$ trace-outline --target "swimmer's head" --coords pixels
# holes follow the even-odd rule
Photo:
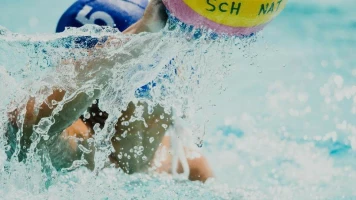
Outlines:
[[[148,3],[148,0],[79,0],[68,8],[66,12],[63,14],[58,23],[56,30],[56,32],[60,32],[64,31],[66,27],[80,27],[86,24],[94,24],[102,26],[109,26],[118,28],[121,32],[137,21],[141,18]]]

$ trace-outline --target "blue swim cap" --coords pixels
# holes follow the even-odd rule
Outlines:
[[[148,4],[148,0],[79,0],[67,9],[67,10],[62,16],[59,21],[55,32],[60,32],[64,31],[66,27],[80,27],[86,24],[95,24],[101,26],[109,26],[117,28],[121,31],[123,31],[141,18]],[[107,37],[100,38],[96,38],[89,36],[82,36],[74,39],[74,45],[70,48],[93,48],[99,41],[104,42]],[[155,87],[157,84],[153,81],[136,90],[135,95],[138,98],[149,98],[151,88]]]
[[[148,0],[78,0],[63,14],[58,23],[56,30],[56,32],[61,32],[65,30],[65,27],[80,27],[86,24],[95,24],[103,26],[109,26],[118,28],[121,32],[137,21],[141,18],[148,3]]]

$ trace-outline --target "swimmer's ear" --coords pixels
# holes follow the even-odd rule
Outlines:
[[[145,11],[143,16],[138,22],[134,24],[124,31],[124,33],[132,34],[136,33],[145,32],[157,32],[164,28],[165,25],[168,18],[168,16],[166,12],[166,9],[162,1],[163,0],[151,0]]]

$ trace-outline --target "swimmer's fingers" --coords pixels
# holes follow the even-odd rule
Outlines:
[[[162,29],[165,25],[168,17],[166,11],[166,9],[162,1],[163,0],[151,0],[148,6],[145,11],[143,19],[144,21],[148,26],[151,32],[156,32]]]
[[[135,34],[143,32],[157,32],[161,30],[165,25],[168,18],[166,11],[166,9],[162,1],[163,0],[151,0],[144,13],[144,16],[137,22],[124,31],[124,33],[129,34]]]

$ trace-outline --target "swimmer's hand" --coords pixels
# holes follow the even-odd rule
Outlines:
[[[124,31],[124,33],[133,34],[135,34],[143,32],[157,32],[161,30],[165,25],[168,18],[166,11],[166,9],[162,1],[163,0],[151,0],[144,13],[144,16],[137,22]]]

